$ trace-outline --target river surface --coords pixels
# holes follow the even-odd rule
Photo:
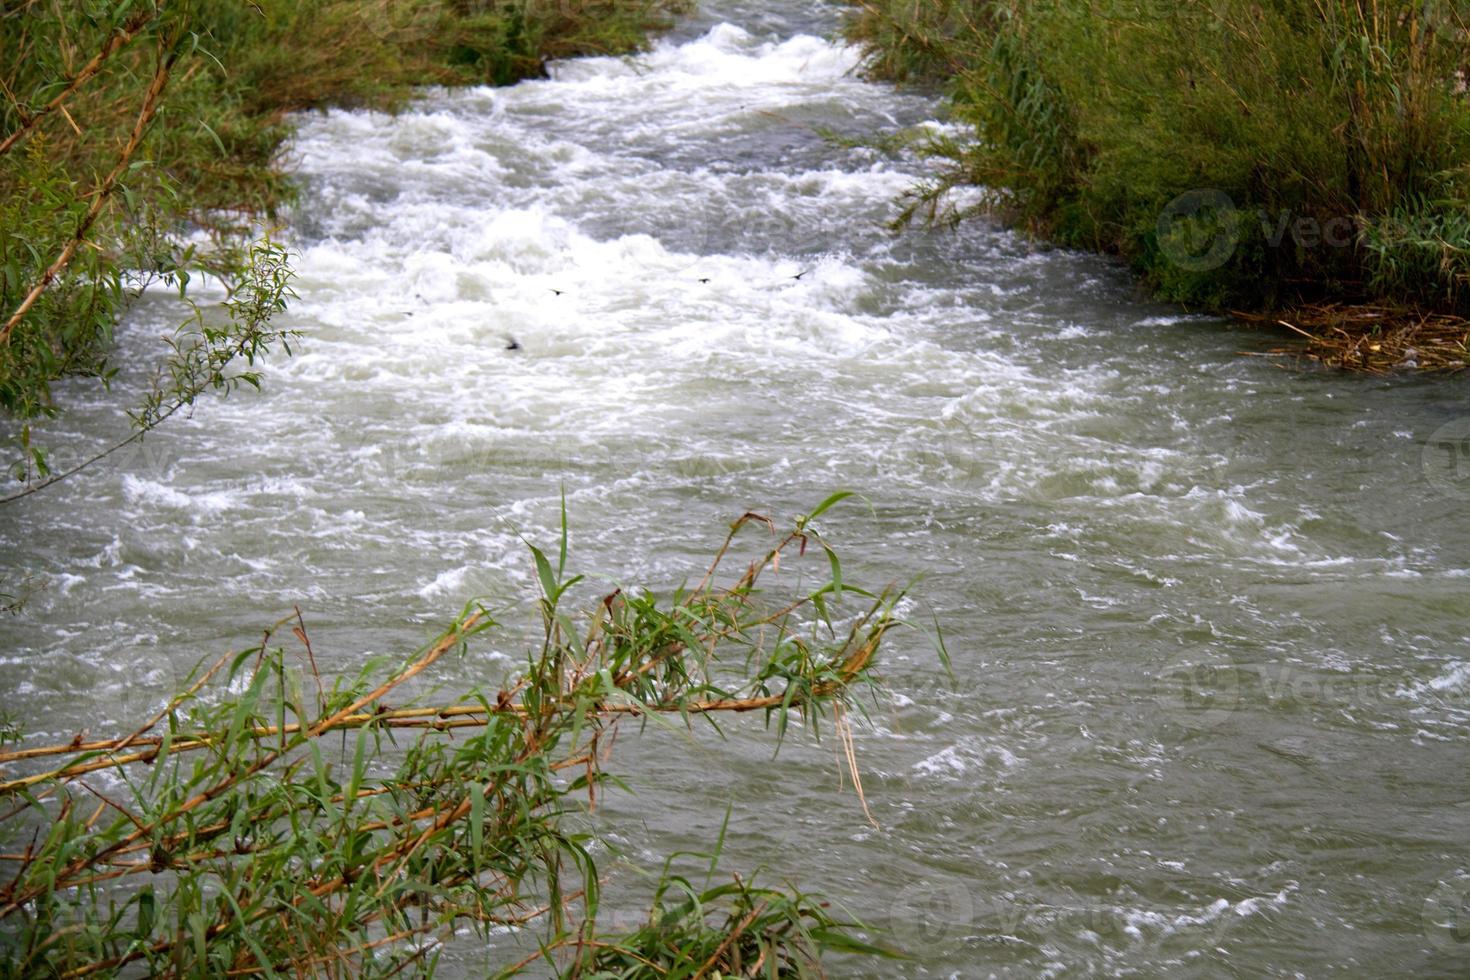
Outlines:
[[[883,670],[892,693],[857,730],[857,750],[877,830],[839,780],[831,742],[791,741],[774,762],[758,720],[730,726],[729,741],[649,733],[618,746],[636,796],[614,795],[597,819],[635,863],[711,842],[732,806],[725,866],[812,888],[889,933],[910,961],[839,963],[839,976],[1466,976],[1470,959],[1470,482],[1451,458],[1470,447],[1466,379],[1364,378],[1289,369],[1253,356],[1276,340],[1146,303],[1109,260],[1035,247],[987,223],[894,236],[883,227],[923,163],[821,136],[870,136],[937,119],[935,99],[863,81],[856,52],[832,41],[840,10],[825,3],[711,2],[643,57],[558,63],[547,81],[430,94],[401,116],[339,111],[302,117],[289,162],[305,190],[289,234],[300,254],[291,325],[302,331],[299,355],[270,364],[262,391],[205,402],[123,459],[0,511],[2,567],[41,586],[22,613],[0,622],[2,706],[34,733],[115,732],[157,707],[199,658],[255,642],[261,628],[299,605],[328,670],[353,670],[373,654],[407,654],[480,594],[516,622],[533,623],[533,574],[519,535],[552,543],[565,489],[575,566],[607,580],[665,588],[696,575],[732,520],[749,508],[787,522],[839,488],[863,494],[822,519],[852,581],[909,584],[908,615],[942,624],[957,676],[950,683],[922,635],[896,635]],[[59,456],[119,429],[118,399],[77,387],[81,407],[52,432]],[[123,331],[124,355],[146,351],[177,312],[164,296],[148,296]],[[455,676],[493,684],[524,647],[514,629],[472,654]],[[475,976],[486,954],[457,949],[445,965]]]

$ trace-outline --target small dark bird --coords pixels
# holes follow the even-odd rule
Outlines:
[[[522,348],[518,341],[512,336],[507,335],[506,339],[507,341],[504,349],[511,351],[521,350]]]
[[[700,284],[707,284],[711,282],[711,278],[701,278],[697,280]]]
[[[556,288],[551,288],[551,291],[557,296],[563,295],[564,291]]]
[[[800,280],[806,275],[813,271],[813,269],[808,269],[790,277],[794,280]]]

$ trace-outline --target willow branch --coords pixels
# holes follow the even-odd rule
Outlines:
[[[107,59],[130,42],[146,26],[158,16],[158,10],[140,12],[109,36],[99,51],[72,79],[62,91],[34,114],[26,116],[20,127],[0,142],[0,155],[4,154],[29,133],[48,114],[62,108],[64,102],[101,70]],[[159,3],[158,8],[162,8],[163,4]]]
[[[476,613],[449,631],[412,665],[383,684],[371,694],[359,700],[333,717],[319,721],[305,733],[309,738],[318,736],[343,716],[354,712],[414,676],[471,633],[485,617],[485,613]],[[205,805],[239,784],[271,766],[288,753],[288,746],[265,753],[246,767],[236,771],[181,803],[155,820],[151,827],[164,826]],[[144,829],[136,830],[89,857],[78,857],[57,873],[58,879],[75,876],[82,869],[110,857],[122,849],[148,836]],[[12,897],[0,909],[0,919],[8,917],[43,890],[41,886],[37,886]],[[22,787],[31,781],[14,781]]]
[[[60,254],[31,289],[0,330],[0,343],[8,343],[13,330],[49,286],[69,265],[110,198],[119,178],[128,167],[132,157],[141,143],[159,107],[159,102],[167,85],[177,53],[173,52],[162,58],[147,91],[129,140],[113,169],[94,190],[94,199],[72,236]]]

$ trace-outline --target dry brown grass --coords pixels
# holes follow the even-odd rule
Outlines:
[[[1269,314],[1232,313],[1242,321],[1286,329],[1293,334],[1294,343],[1267,351],[1266,356],[1281,356],[1314,362],[1329,368],[1379,375],[1408,370],[1443,372],[1461,371],[1470,365],[1470,321],[1457,316],[1404,307],[1340,304],[1306,305]]]

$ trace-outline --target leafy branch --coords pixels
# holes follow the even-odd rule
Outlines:
[[[260,389],[257,361],[279,344],[289,356],[292,331],[272,326],[272,319],[285,310],[292,293],[288,249],[267,238],[251,244],[240,280],[223,306],[228,316],[223,323],[212,323],[202,307],[186,295],[187,273],[181,270],[166,275],[178,284],[180,298],[189,303],[192,313],[169,341],[170,355],[156,372],[142,405],[130,414],[134,429],[128,436],[64,471],[51,474],[43,452],[30,444],[29,428],[22,430],[22,446],[43,478],[28,483],[23,489],[0,498],[0,505],[15,501],[68,478],[142,438],[153,429],[212,389],[227,394],[245,385]],[[234,366],[243,360],[245,368],[237,371]]]
[[[601,881],[590,837],[568,830],[562,817],[618,781],[606,768],[622,722],[675,717],[686,728],[701,717],[761,711],[781,739],[793,717],[818,733],[821,718],[833,716],[855,778],[856,764],[843,712],[856,685],[866,683],[898,598],[842,582],[839,559],[810,522],[841,495],[825,502],[728,584],[718,585],[720,564],[743,527],[772,525],[754,513],[737,520],[701,583],[664,599],[623,589],[604,596],[585,617],[569,613],[565,596],[582,579],[566,571],[566,524],[554,559],[533,545],[544,639],[517,675],[498,688],[474,688],[447,705],[402,705],[414,682],[499,623],[473,603],[439,637],[382,679],[374,666],[326,685],[299,614],[275,624],[258,647],[217,659],[155,716],[121,738],[23,747],[0,754],[0,765],[54,764],[0,785],[14,806],[0,823],[11,847],[0,859],[11,871],[0,890],[0,953],[6,974],[110,975],[136,964],[159,976],[341,972],[382,977],[411,967],[432,973],[433,958],[459,927],[486,938],[538,926],[547,930],[536,954],[505,969],[507,976],[544,957],[566,976],[821,975],[820,954],[831,949],[876,953],[813,897],[758,886],[746,878],[698,889],[666,868],[649,924],[624,936],[598,930]],[[811,592],[767,593],[761,584],[812,546],[819,547],[832,576]],[[304,657],[274,644],[288,625]],[[323,742],[329,735],[343,740],[339,763]]]

